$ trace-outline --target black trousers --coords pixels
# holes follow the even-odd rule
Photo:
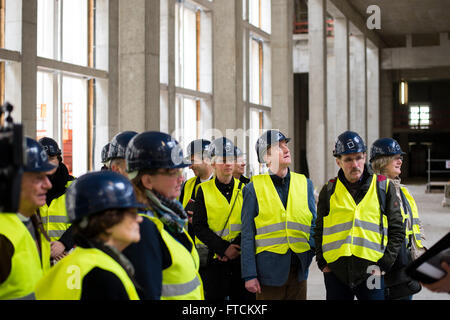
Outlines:
[[[208,266],[200,269],[200,274],[202,278],[205,296],[205,300],[215,301],[232,300],[255,300],[255,294],[251,293],[245,289],[245,283],[241,276],[241,264],[240,257],[233,260],[225,262],[222,262],[215,259],[209,262]]]

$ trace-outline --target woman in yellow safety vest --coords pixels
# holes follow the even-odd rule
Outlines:
[[[420,286],[418,282],[411,279],[404,272],[404,267],[412,260],[416,258],[424,252],[424,247],[422,243],[423,236],[417,206],[412,196],[406,187],[400,181],[401,167],[404,153],[397,141],[391,138],[382,138],[377,140],[372,144],[370,158],[371,165],[374,173],[387,176],[395,187],[397,195],[400,201],[404,223],[406,227],[406,238],[400,251],[398,257],[391,270],[385,275],[386,294],[386,298],[391,299],[412,299],[412,295],[420,290]]]
[[[203,299],[203,285],[198,271],[199,267],[199,257],[193,241],[187,231],[187,215],[181,203],[176,200],[180,193],[183,180],[182,168],[189,166],[183,160],[183,152],[178,142],[166,133],[154,131],[137,134],[129,143],[126,152],[126,159],[128,175],[135,188],[139,201],[146,205],[146,211],[141,214],[144,218],[141,228],[141,241],[128,247],[124,252],[136,268],[136,278],[144,290],[144,299],[183,300],[198,300]]]
[[[134,271],[132,265],[121,252],[129,245],[140,240],[139,224],[143,218],[137,214],[137,208],[143,206],[137,202],[132,184],[123,176],[117,173],[109,171],[89,172],[78,178],[67,191],[66,195],[67,211],[73,222],[73,236],[76,246],[75,250],[56,264],[36,285],[36,298],[43,300],[91,300],[95,299],[114,300],[139,300],[138,287],[134,279]]]

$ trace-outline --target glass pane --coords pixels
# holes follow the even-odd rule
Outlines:
[[[168,84],[168,23],[169,19],[168,12],[168,0],[161,0],[160,3],[160,83]]]
[[[411,106],[410,109],[410,113],[419,113],[420,109],[419,107]]]
[[[250,109],[250,120],[249,141],[250,151],[248,155],[248,160],[249,170],[251,175],[256,175],[260,173],[260,166],[258,161],[256,152],[254,152],[254,147],[256,144],[256,142],[260,135],[261,134],[260,129],[260,119],[259,110],[254,109]]]
[[[54,59],[54,30],[56,29],[54,25],[54,0],[38,0],[37,5],[38,12],[37,13],[37,55],[43,57]]]
[[[63,18],[62,35],[62,42],[63,61],[66,62],[80,65],[87,66],[87,45],[88,41],[87,28],[87,16],[88,12],[87,7],[87,0],[64,0],[62,3]]]
[[[249,64],[249,86],[250,96],[249,102],[256,104],[260,104],[260,49],[259,42],[251,38],[250,37]]]
[[[180,4],[176,4],[176,23],[175,27],[176,37],[176,86],[187,88],[195,91],[197,86],[196,61],[197,52],[196,47],[196,15],[194,11]]]
[[[87,172],[87,97],[87,81],[82,79],[75,78],[64,76],[63,81],[62,99],[63,103],[62,108],[62,119],[63,117],[62,130],[63,154],[64,162],[70,171],[75,177]]]
[[[56,139],[56,132],[53,131],[55,118],[54,120],[53,95],[53,74],[48,73],[44,72],[37,72],[37,130],[36,134],[38,139],[45,137],[50,137]]]

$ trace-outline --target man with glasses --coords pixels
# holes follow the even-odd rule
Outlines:
[[[396,258],[405,236],[405,230],[403,225],[399,202],[395,189],[391,187],[386,177],[373,174],[366,164],[366,147],[363,140],[356,132],[346,131],[337,138],[333,154],[340,169],[336,178],[330,180],[322,189],[319,195],[318,210],[314,239],[316,244],[316,258],[318,265],[324,276],[327,300],[353,300],[355,296],[360,300],[384,300],[384,281],[383,274],[389,271]]]

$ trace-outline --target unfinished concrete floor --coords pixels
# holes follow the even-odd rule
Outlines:
[[[422,221],[426,238],[425,243],[425,247],[430,247],[446,234],[450,231],[450,207],[443,207],[442,204],[444,193],[425,193],[426,188],[425,184],[411,184],[407,186],[417,203],[420,217]],[[310,268],[310,274],[308,280],[308,300],[325,300],[326,294],[322,273],[318,268],[314,258]],[[413,300],[450,300],[450,294],[434,293],[424,288],[418,294],[414,295]]]

